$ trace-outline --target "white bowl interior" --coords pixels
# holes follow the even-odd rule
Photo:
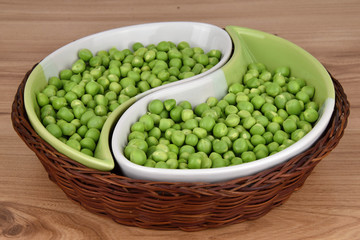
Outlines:
[[[162,169],[146,167],[135,164],[129,161],[124,155],[123,150],[127,143],[127,139],[131,125],[139,119],[147,110],[147,106],[149,102],[155,99],[165,100],[168,99],[175,99],[178,103],[184,100],[190,101],[193,107],[200,103],[204,102],[210,96],[221,98],[226,94],[228,86],[229,74],[234,72],[238,68],[244,68],[244,64],[258,59],[262,55],[250,55],[257,52],[251,49],[247,49],[248,45],[243,40],[239,44],[235,44],[235,50],[234,55],[225,66],[206,76],[191,83],[184,83],[178,86],[158,91],[143,98],[130,107],[122,116],[115,127],[111,141],[111,145],[114,156],[125,176],[133,178],[157,181],[182,182],[219,182],[251,175],[277,165],[286,161],[307,149],[319,138],[326,128],[333,112],[334,104],[333,92],[329,91],[322,94],[328,94],[320,104],[319,118],[313,129],[300,140],[289,147],[273,155],[255,161],[234,166],[210,169]],[[322,80],[318,82],[318,86],[325,88],[326,85],[331,79],[326,71],[316,59],[302,49],[291,43],[273,36],[267,39],[268,34],[260,33],[259,44],[261,39],[268,41],[280,42],[277,47],[290,49],[296,58],[288,59],[288,63],[291,68],[297,66],[299,59],[304,62],[313,62],[317,64],[309,64],[307,71],[301,71],[295,76],[310,80],[306,74],[313,73],[310,77],[310,79],[316,79],[319,75],[324,76]],[[244,29],[244,35],[251,37],[258,38],[258,34],[249,33]],[[286,58],[288,51],[281,51],[285,54],[280,56],[282,59]],[[268,61],[263,63],[268,66]],[[238,73],[236,77],[242,77]]]

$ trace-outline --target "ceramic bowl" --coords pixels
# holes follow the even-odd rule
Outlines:
[[[111,145],[114,156],[124,175],[132,178],[156,181],[181,182],[220,182],[254,174],[285,162],[293,157],[309,148],[320,136],[326,128],[331,118],[335,102],[335,95],[332,80],[325,68],[310,54],[298,46],[284,39],[270,34],[255,30],[233,26],[229,26],[225,28],[230,35],[234,44],[234,52],[230,60],[221,68],[212,73],[201,78],[196,81],[184,83],[180,85],[161,90],[148,95],[135,103],[125,111],[115,126],[111,141]],[[314,100],[321,106],[319,118],[312,130],[300,140],[284,150],[268,157],[251,162],[238,165],[211,169],[163,169],[140,166],[129,161],[124,155],[123,150],[127,143],[127,137],[130,132],[131,125],[138,120],[140,116],[146,113],[148,103],[155,99],[165,100],[174,99],[178,102],[185,100],[189,101],[194,106],[205,101],[210,95],[221,99],[226,93],[229,85],[240,80],[246,70],[247,65],[252,62],[260,62],[265,64],[270,71],[280,66],[287,66],[291,68],[292,75],[306,80],[307,84],[315,87],[316,94]]]
[[[225,30],[216,26],[208,24],[195,22],[162,22],[158,23],[151,23],[118,28],[95,34],[85,37],[70,43],[55,51],[42,60],[33,70],[29,77],[25,87],[24,95],[26,112],[33,127],[40,137],[50,144],[57,150],[70,158],[91,168],[106,171],[113,169],[114,165],[114,160],[110,151],[109,142],[109,134],[114,124],[125,109],[138,100],[147,95],[155,91],[180,84],[184,82],[192,82],[215,71],[225,64],[231,55],[232,49],[232,42],[230,37]],[[101,134],[94,156],[95,157],[91,157],[73,149],[51,135],[45,128],[39,120],[40,110],[36,100],[36,94],[46,86],[49,77],[57,76],[62,69],[70,68],[77,58],[78,49],[87,48],[94,53],[100,50],[107,50],[115,46],[120,50],[130,48],[136,42],[140,42],[145,45],[158,43],[161,41],[172,41],[177,44],[182,41],[186,41],[193,47],[201,47],[204,51],[208,51],[212,49],[219,49],[222,53],[222,57],[218,64],[208,71],[190,78],[155,88],[134,97],[129,100],[120,106],[109,116],[104,125]]]

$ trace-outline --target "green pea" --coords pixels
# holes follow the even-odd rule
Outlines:
[[[225,167],[226,165],[226,163],[224,159],[220,157],[218,158],[216,158],[212,160],[212,168],[214,168]]]
[[[157,100],[152,100],[148,105],[148,111],[155,114],[159,114],[163,111],[164,107],[164,105],[162,101],[155,99]]]
[[[224,99],[228,104],[235,105],[236,105],[236,94],[232,93],[228,93],[223,97],[223,101]]]
[[[187,120],[181,125],[182,129],[187,129],[192,130],[197,127],[198,127],[198,121],[195,119],[191,119]]]
[[[48,115],[49,116],[45,116],[42,120],[42,122],[45,127],[50,124],[54,123],[55,125],[56,121],[55,117]]]
[[[256,124],[256,119],[253,117],[248,117],[244,119],[243,122],[243,126],[245,129],[249,129],[254,125]]]
[[[74,139],[70,139],[66,141],[66,145],[67,145],[76,150],[79,151],[81,150],[81,146],[79,142],[80,141],[78,141]]]
[[[235,157],[231,159],[231,165],[238,165],[243,163],[243,160],[242,159],[238,157]]]
[[[251,162],[256,160],[256,156],[254,152],[249,151],[245,151],[247,152],[243,152],[241,155],[241,160],[242,158],[243,162],[247,163],[245,162]]]
[[[85,137],[85,135],[88,130],[87,126],[84,125],[80,126],[77,130],[77,132],[81,137]]]
[[[80,85],[78,85],[74,86],[71,90],[71,92],[66,93],[69,94],[73,93],[75,94],[74,97],[78,98],[82,97],[85,93],[85,89],[84,87]],[[66,98],[66,95],[65,96]]]
[[[62,89],[58,91],[56,95],[58,97],[64,97],[66,93],[67,92],[63,89]]]
[[[290,134],[296,130],[297,129],[297,125],[295,121],[292,119],[287,119],[283,122],[282,126],[283,124],[283,127],[284,131]]]
[[[265,99],[263,97],[259,96],[256,96],[251,99],[251,103],[252,103],[255,109],[261,109],[262,105],[265,103]]]
[[[171,159],[173,158],[169,159],[166,161],[166,163],[169,169],[177,169],[179,164],[177,160],[178,159]]]
[[[305,121],[300,121],[300,119],[297,123],[298,128],[299,128],[303,129],[306,133],[310,132],[312,130],[312,126],[309,122]]]
[[[247,151],[248,150],[248,146],[245,139],[241,138],[237,138],[239,139],[235,140],[232,146],[233,151],[237,154],[240,154]]]
[[[145,131],[145,127],[143,122],[136,122],[132,124],[131,127],[131,131],[136,131],[143,132]]]
[[[301,113],[302,109],[300,102],[296,99],[293,99],[289,100],[286,104],[286,111],[291,115],[299,115]]]
[[[306,131],[302,129],[299,129],[295,130],[295,131],[291,133],[291,139],[296,142],[298,141],[306,135]]]
[[[285,145],[287,147],[291,146],[294,142],[295,144],[295,141],[291,139],[286,139],[285,141],[284,139],[283,145]]]
[[[217,105],[218,101],[218,99],[214,97],[210,97],[206,100],[206,104],[210,106],[208,107],[213,107]]]
[[[155,167],[156,166],[156,162],[150,159],[146,160],[146,161],[143,166],[150,167]]]
[[[275,97],[281,93],[281,88],[279,84],[275,83],[271,83],[266,86],[266,93],[271,96],[274,97]]]
[[[250,102],[246,101],[240,101],[237,103],[237,107],[241,112],[241,110],[245,110],[251,113],[254,111],[254,107]]]
[[[106,116],[108,112],[108,108],[106,106],[102,105],[97,105],[94,110],[94,113],[98,116]]]
[[[73,92],[67,92],[64,97],[67,101],[69,103],[70,103],[74,100],[77,99],[77,95]]]
[[[160,162],[165,162],[168,158],[168,157],[167,153],[161,150],[156,150],[156,151],[151,154],[153,155],[151,155],[154,161],[158,162],[162,161]]]
[[[95,128],[101,130],[105,121],[105,119],[103,117],[99,116],[93,116],[92,118],[88,120],[87,125],[88,128]]]
[[[141,91],[139,92],[144,92],[150,89],[150,85],[145,81],[140,81],[138,84],[138,89]]]
[[[162,118],[164,119],[160,119],[159,125],[159,129],[164,132],[168,129],[172,127],[174,125],[174,121],[171,119],[166,119]]]
[[[282,124],[284,120],[281,116],[277,115],[273,117],[272,120],[272,121],[280,124],[281,125]]]
[[[233,105],[229,105],[225,107],[225,115],[227,115],[227,116],[231,114],[237,114],[239,112],[237,107]]]
[[[315,109],[309,108],[304,111],[304,117],[307,122],[312,123],[316,122],[319,116],[317,111]]]
[[[74,125],[70,123],[64,122],[66,123],[61,124],[60,127],[63,135],[67,136],[71,136],[72,135],[76,132],[76,128],[75,125]]]
[[[144,125],[146,131],[147,131],[151,130],[154,126],[154,121],[152,117],[148,115],[144,115],[140,117],[139,122],[142,122]]]
[[[309,97],[311,100],[313,97],[315,92],[315,88],[311,86],[303,86],[301,90],[305,92]]]
[[[282,130],[279,130],[275,132],[273,137],[274,141],[281,145],[282,143],[283,145],[284,140],[288,139],[289,138],[289,134]]]
[[[281,87],[285,86],[286,82],[286,80],[284,76],[279,73],[275,73],[273,77],[273,82],[277,84]]]
[[[205,138],[207,135],[207,131],[205,129],[197,127],[196,126],[193,130],[193,132],[197,137],[201,139],[201,138]]]
[[[240,118],[237,114],[231,113],[233,114],[229,114],[226,118],[225,120],[225,124],[229,127],[233,127],[237,126],[240,122]]]
[[[297,81],[293,80],[292,80],[287,84],[287,88],[288,92],[293,93],[291,94],[295,94],[299,92],[301,88],[300,85]]]
[[[254,146],[256,146],[260,144],[266,144],[266,141],[264,137],[260,135],[253,135],[250,140],[251,144]]]
[[[284,109],[285,107],[285,103],[286,105],[287,100],[285,96],[286,95],[281,94],[279,95],[277,95],[274,100],[275,106],[280,109]]]
[[[86,66],[85,62],[83,61],[85,60],[80,59],[76,61],[72,66],[72,72],[76,74],[81,73],[85,70]]]
[[[91,138],[96,142],[97,142],[100,136],[100,131],[98,129],[94,128],[90,128],[90,130],[89,128],[85,135],[85,138]]]
[[[190,48],[190,47],[189,43],[185,41],[182,41],[178,43],[177,48],[180,50],[187,49],[185,48]]]
[[[84,61],[89,61],[93,56],[92,52],[88,49],[80,49],[78,52],[78,57]]]
[[[268,71],[264,71],[259,75],[259,79],[263,79],[261,80],[267,81],[271,80],[272,76],[270,72]]]
[[[261,159],[267,157],[269,154],[269,152],[266,146],[262,144],[257,145],[254,149],[254,151],[256,158],[257,159]],[[256,149],[258,148],[256,147],[262,147],[260,148]]]
[[[60,98],[56,98],[52,101],[52,105],[55,110],[59,110],[61,108],[67,106],[67,100],[63,97],[58,97]]]
[[[100,89],[100,85],[96,82],[91,81],[86,84],[85,89],[86,93],[92,95],[90,96],[94,96],[99,93]]]
[[[63,69],[65,70],[61,70],[59,74],[60,79],[64,80],[68,80],[70,79],[72,75],[72,71],[69,69]]]
[[[217,139],[215,139],[212,143],[213,150],[218,153],[221,154],[222,154],[228,151],[228,145],[225,141]]]
[[[59,91],[63,86],[63,85],[62,81],[59,78],[54,76],[55,77],[50,77],[48,81],[48,84],[51,85],[55,86]]]
[[[193,119],[194,117],[194,113],[192,109],[184,109],[181,113],[181,118],[183,122],[184,120],[184,122],[190,119]]]
[[[290,68],[288,67],[279,67],[275,69],[275,73],[278,73],[286,77],[288,77],[290,74]]]
[[[251,130],[249,130],[252,135],[261,135],[265,133],[265,129],[264,126],[258,123],[256,123],[249,129]]]
[[[227,135],[228,131],[228,130],[227,126],[223,123],[216,123],[213,128],[213,134],[216,138],[220,138]]]
[[[266,132],[262,135],[266,142],[266,144],[268,144],[272,142],[273,140],[273,134],[270,132]]]
[[[189,156],[188,163],[188,168],[193,169],[200,169],[201,167],[201,165],[203,157],[198,153],[194,153]]]
[[[309,108],[313,109],[317,111],[319,110],[319,105],[315,102],[311,101],[309,102],[305,105],[306,110],[307,109],[309,109]]]
[[[148,146],[147,142],[143,139],[137,138],[133,138],[135,139],[131,139],[128,144],[129,146],[133,146],[145,152],[148,150]]]
[[[204,66],[208,65],[209,63],[209,57],[205,54],[199,54],[197,58],[197,62],[203,65]]]
[[[136,164],[140,165],[144,165],[147,159],[145,152],[139,149],[134,149],[130,154],[130,161]]]
[[[180,106],[174,106],[172,110],[170,112],[170,116],[173,121],[174,119],[174,122],[180,122],[182,118],[182,114],[183,108]]]
[[[196,135],[191,133],[191,134],[186,135],[185,142],[188,145],[192,146],[196,146],[199,140],[199,139]]]
[[[275,152],[277,152],[277,150],[279,146],[280,145],[276,142],[272,142],[267,145],[267,146],[270,153]]]
[[[62,131],[60,127],[56,124],[55,123],[51,123],[47,125],[46,128],[54,137],[59,138],[62,136]]]
[[[74,114],[66,107],[62,107],[62,109],[61,107],[57,113],[57,118],[65,120],[65,121],[70,122],[74,119]]]
[[[174,144],[179,147],[183,145],[185,141],[185,135],[182,131],[176,130],[172,133],[171,138],[171,142]]]
[[[40,107],[42,107],[50,103],[49,97],[45,94],[43,93],[38,93],[37,96],[37,101]]]
[[[118,102],[120,105],[124,103],[128,100],[130,99],[130,97],[124,94],[120,94],[118,98]]]
[[[96,145],[95,141],[91,138],[83,138],[80,142],[81,147],[83,148],[90,149],[88,150],[94,151],[96,146]]]
[[[199,152],[203,152],[207,154],[210,154],[212,150],[212,143],[209,139],[205,138],[202,138],[201,140],[200,138],[196,146],[196,147]]]
[[[150,137],[146,138],[146,141],[149,147],[158,145],[159,143],[158,139],[152,136],[148,136]]]
[[[144,132],[134,131],[132,132],[128,135],[128,139],[129,141],[133,139],[140,139],[145,140],[146,138],[146,136]]]

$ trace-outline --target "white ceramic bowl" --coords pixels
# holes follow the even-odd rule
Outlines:
[[[110,131],[116,121],[125,109],[134,102],[142,97],[155,91],[186,82],[190,82],[214,72],[226,63],[231,55],[232,49],[232,41],[226,30],[210,24],[194,22],[159,22],[123,27],[102,32],[85,37],[70,43],[52,53],[42,60],[31,73],[25,87],[25,107],[30,121],[33,127],[38,134],[60,152],[72,159],[92,168],[105,171],[113,170],[114,162],[110,149],[108,140]],[[149,90],[136,96],[117,108],[108,118],[103,127],[98,145],[95,151],[95,157],[91,157],[73,149],[50,134],[41,123],[39,117],[39,107],[36,101],[36,93],[40,92],[46,85],[49,77],[57,76],[61,70],[71,68],[71,66],[77,59],[77,54],[80,49],[87,48],[95,53],[101,50],[108,50],[114,46],[120,50],[130,48],[136,42],[140,42],[145,45],[158,43],[161,41],[171,41],[177,44],[182,41],[187,41],[191,47],[200,47],[206,52],[212,49],[219,49],[222,53],[222,57],[218,64],[209,70],[198,75]]]
[[[160,90],[143,98],[127,109],[117,123],[112,136],[111,145],[114,156],[124,175],[133,178],[157,181],[182,182],[220,182],[254,174],[277,165],[286,161],[309,148],[325,130],[331,117],[334,107],[334,88],[330,77],[325,68],[312,56],[304,50],[294,44],[273,35],[249,29],[234,27],[227,28],[235,44],[234,55],[227,64],[213,73],[193,82],[184,83],[175,87]],[[307,80],[307,84],[314,86],[316,90],[316,100],[321,107],[319,118],[312,130],[300,140],[284,150],[268,157],[251,162],[238,165],[211,169],[162,169],[146,167],[132,163],[124,156],[123,151],[127,143],[127,139],[132,124],[138,120],[140,116],[146,113],[148,103],[155,99],[165,100],[174,99],[178,102],[185,100],[189,101],[194,106],[205,101],[210,96],[221,98],[226,94],[228,85],[242,77],[240,70],[246,68],[248,63],[257,60],[267,65],[275,67],[285,65],[289,66],[296,76]],[[258,51],[263,47],[264,51]],[[275,70],[270,67],[269,70]]]

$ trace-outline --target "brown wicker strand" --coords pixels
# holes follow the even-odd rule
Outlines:
[[[25,76],[18,89],[13,102],[11,115],[14,129],[30,149],[35,153],[47,172],[50,179],[58,185],[69,198],[77,202],[87,210],[91,212],[104,215],[123,225],[165,230],[176,229],[187,231],[197,231],[210,228],[215,228],[258,218],[268,213],[271,209],[284,203],[292,193],[301,187],[316,165],[336,147],[344,133],[350,112],[350,106],[345,93],[339,82],[332,77],[336,93],[336,104],[334,113],[326,131],[312,147],[284,163],[253,175],[219,183],[183,183],[155,182],[128,178],[124,176],[117,170],[110,172],[103,172],[85,167],[57,151],[50,145],[39,137],[30,124],[25,111],[23,94],[26,81],[32,69]]]

